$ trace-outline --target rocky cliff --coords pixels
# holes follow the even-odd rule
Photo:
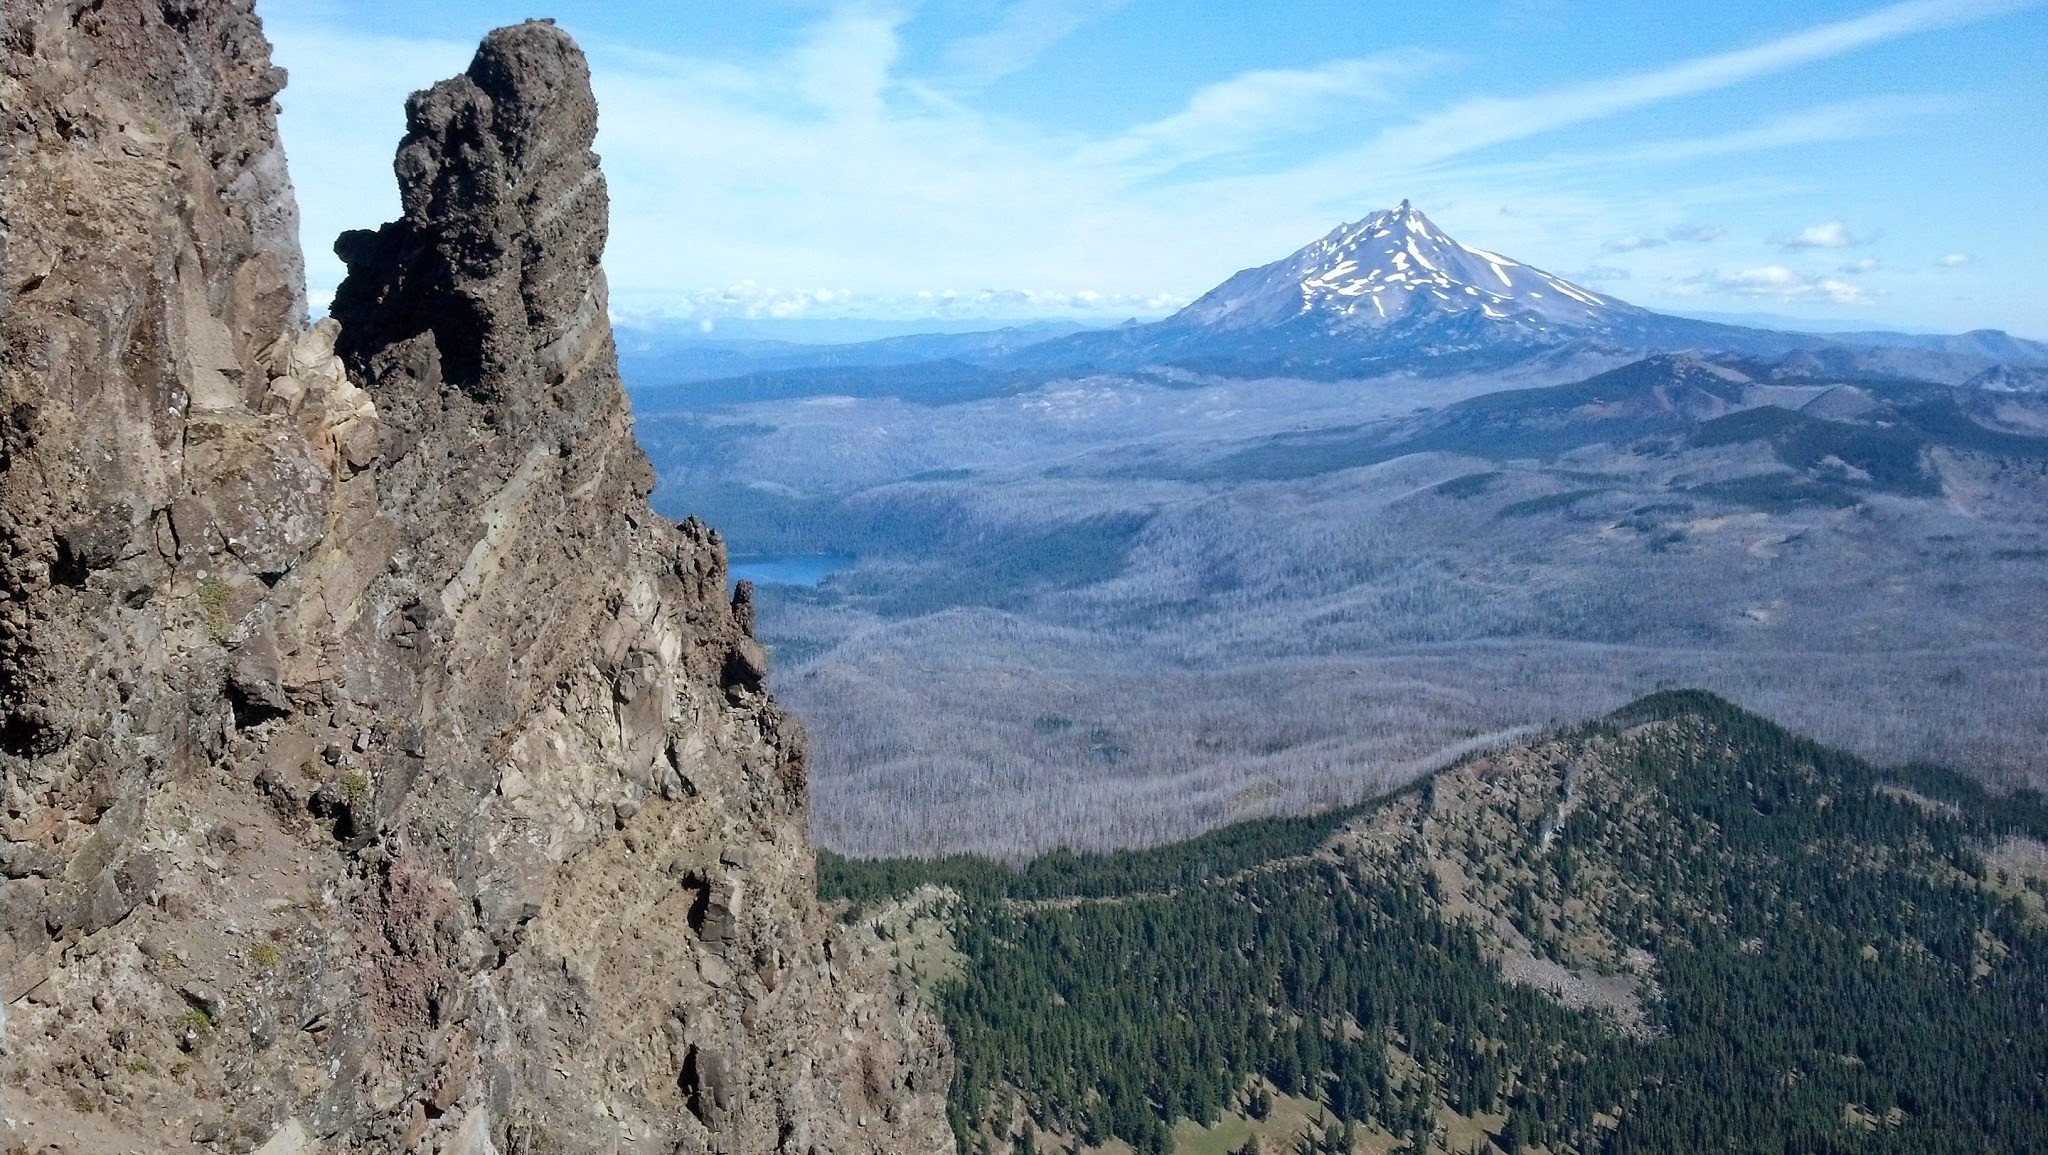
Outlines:
[[[5,14],[4,349],[0,349],[0,759],[4,759],[5,1109],[8,1151],[915,1152],[949,1150],[944,1036],[875,956],[815,905],[803,733],[766,692],[748,604],[730,600],[720,538],[649,513],[650,468],[635,445],[607,320],[601,255],[608,212],[586,64],[573,42],[547,22],[492,32],[466,73],[413,96],[397,161],[403,219],[338,243],[351,271],[328,320],[306,327],[293,195],[277,140],[273,99],[282,86],[249,0],[23,0]]]

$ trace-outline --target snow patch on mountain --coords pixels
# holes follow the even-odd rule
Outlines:
[[[1476,314],[1507,326],[1538,331],[1602,329],[1620,319],[1644,316],[1646,312],[1500,254],[1459,243],[1405,200],[1396,207],[1339,227],[1285,259],[1237,274],[1184,310],[1176,320],[1223,329],[1263,328],[1307,319],[1326,321],[1331,329],[1406,327],[1454,315]]]

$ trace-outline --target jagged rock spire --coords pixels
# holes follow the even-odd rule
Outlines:
[[[342,353],[365,377],[379,377],[386,367],[371,363],[380,351],[430,333],[440,377],[489,407],[488,418],[511,430],[526,428],[552,403],[547,390],[560,385],[578,364],[610,353],[604,319],[606,294],[600,263],[608,228],[608,192],[593,149],[598,117],[586,60],[574,41],[549,21],[530,21],[494,31],[485,38],[466,72],[413,95],[407,105],[408,130],[394,161],[404,214],[375,232],[357,230],[343,234],[335,248],[350,270],[332,306],[343,327]]]

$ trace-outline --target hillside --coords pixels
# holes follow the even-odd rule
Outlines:
[[[926,984],[960,1052],[951,1105],[964,1150],[1134,1149],[1144,1152],[1274,1151],[1935,1152],[2048,1151],[2048,1037],[2038,1030],[2048,982],[2048,806],[2037,793],[1993,796],[1956,775],[1922,766],[1885,770],[1805,740],[1709,695],[1665,692],[1599,721],[1468,760],[1386,800],[1344,813],[1228,828],[1182,845],[1105,857],[1052,856],[1019,873],[978,860],[825,862],[820,888]]]

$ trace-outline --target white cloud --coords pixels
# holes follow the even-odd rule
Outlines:
[[[1851,247],[1863,242],[1849,232],[1843,220],[1833,219],[1809,226],[1790,236],[1782,238],[1777,243],[1787,249],[1833,249]]]
[[[1150,169],[1167,168],[1197,160],[1234,153],[1272,139],[1328,128],[1332,121],[1359,120],[1372,104],[1384,104],[1397,86],[1439,65],[1441,56],[1415,49],[1399,49],[1372,56],[1334,61],[1312,68],[1250,71],[1197,90],[1181,110],[1086,151],[1087,159],[1108,163],[1137,162]]]
[[[1871,296],[1862,286],[1833,277],[1812,277],[1782,265],[1769,265],[1716,273],[1705,279],[1710,286],[1734,295],[1789,301],[1822,297],[1836,304],[1852,305],[1869,303]]]
[[[1741,50],[1697,58],[1666,69],[1567,86],[1526,97],[1471,99],[1381,135],[1368,150],[1412,164],[1428,163],[1680,97],[1702,93],[1781,72],[1924,31],[1978,20],[2028,6],[2033,0],[1907,0],[1849,20],[1830,23]]]
[[[984,33],[962,39],[949,46],[945,56],[948,83],[975,88],[1027,68],[1049,49],[1076,32],[1122,8],[1129,0],[1016,0],[1004,10],[995,27]]]
[[[1650,248],[1660,247],[1668,243],[1665,239],[1631,234],[1605,242],[1603,247],[1613,252],[1632,252]]]
[[[1867,257],[1842,265],[1839,270],[1842,274],[1853,275],[1866,275],[1881,269],[1881,262],[1874,258]]]
[[[1951,253],[1943,256],[1937,261],[1938,265],[1945,268],[1956,268],[1964,266],[1970,263],[1972,259],[1969,255],[1961,253]]]
[[[885,92],[892,83],[891,73],[900,51],[897,29],[908,17],[908,12],[892,7],[877,7],[856,3],[836,7],[827,18],[808,30],[788,60],[788,73],[797,90],[815,107],[842,121],[873,122],[881,118]]]

